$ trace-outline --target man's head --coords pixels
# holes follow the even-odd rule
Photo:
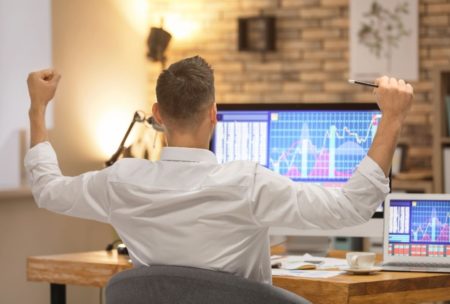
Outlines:
[[[196,130],[205,119],[209,118],[211,110],[215,102],[215,97],[214,78],[213,71],[207,62],[199,56],[184,59],[173,64],[166,70],[161,73],[158,79],[156,88],[157,104],[154,108],[154,113],[157,118],[160,118],[168,129]]]

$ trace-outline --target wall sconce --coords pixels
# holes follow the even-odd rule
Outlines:
[[[239,18],[238,21],[238,51],[244,51],[259,52],[263,53],[277,50],[276,49],[276,39],[275,16],[253,16],[255,17]]]
[[[163,28],[151,27],[150,33],[147,40],[148,51],[147,56],[149,59],[155,62],[161,62],[163,70],[164,69],[166,60],[165,52],[167,48],[172,37],[170,33],[164,30]]]

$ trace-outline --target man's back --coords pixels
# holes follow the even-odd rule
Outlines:
[[[193,149],[165,148],[160,162],[152,162],[136,159],[124,159],[118,162],[109,178],[108,186],[111,198],[110,223],[115,227],[123,241],[127,244],[132,259],[135,265],[167,264],[216,269],[230,272],[259,281],[270,282],[269,251],[267,228],[260,226],[254,218],[251,209],[249,190],[254,177],[256,164],[249,162],[235,162],[224,165],[217,164],[214,155],[207,150]]]

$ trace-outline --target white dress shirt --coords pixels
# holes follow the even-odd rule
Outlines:
[[[348,183],[341,190],[324,188],[314,184],[296,183],[253,162],[247,161],[236,161],[225,164],[218,164],[215,155],[208,150],[170,147],[163,149],[160,161],[153,162],[141,159],[122,159],[109,168],[72,177],[63,176],[60,171],[55,153],[49,142],[35,145],[26,155],[25,164],[30,176],[33,195],[39,207],[63,214],[105,222],[112,224],[127,247],[134,266],[156,264],[181,265],[226,271],[261,282],[271,283],[270,254],[268,231],[269,226],[302,228],[338,228],[362,223],[368,221],[389,190],[389,183],[380,167],[369,156],[363,160]]]

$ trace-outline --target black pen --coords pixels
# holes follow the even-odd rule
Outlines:
[[[351,79],[349,79],[348,82],[352,84],[357,84],[361,85],[368,86],[376,88],[378,88],[378,85],[371,83],[360,81],[355,80]]]

